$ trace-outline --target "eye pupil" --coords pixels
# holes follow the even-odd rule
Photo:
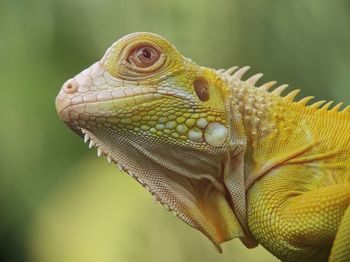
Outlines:
[[[147,48],[143,48],[142,51],[142,56],[148,59],[149,59],[153,56],[152,55],[151,51]]]

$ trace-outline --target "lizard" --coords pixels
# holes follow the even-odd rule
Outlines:
[[[342,107],[342,102],[332,107],[332,102],[320,101],[309,103],[313,96],[297,100],[298,89],[282,95],[287,85],[276,86],[276,80],[257,85],[263,74],[255,74],[248,78],[244,77],[249,67],[234,67],[216,70],[198,65],[190,59],[183,56],[168,40],[154,33],[138,32],[124,36],[109,47],[102,59],[64,83],[56,98],[55,104],[60,119],[88,143],[90,148],[97,148],[97,156],[105,155],[109,164],[113,163],[132,177],[156,198],[164,207],[190,226],[202,232],[222,252],[220,244],[238,237],[249,249],[261,245],[282,261],[350,261],[350,106]]]

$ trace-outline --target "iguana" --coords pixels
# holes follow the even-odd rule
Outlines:
[[[306,97],[296,102],[295,98],[299,90],[295,90],[284,96],[280,95],[288,85],[281,85],[270,92],[276,81],[256,85],[262,74],[256,74],[243,81],[243,76],[249,67],[216,70],[198,65],[191,60],[181,55],[173,45],[161,36],[151,33],[134,33],[121,38],[108,49],[102,59],[65,83],[56,98],[56,107],[60,118],[92,147],[96,147],[98,156],[106,155],[109,163],[113,163],[133,177],[157,199],[164,207],[189,225],[205,234],[221,252],[220,244],[237,237],[250,249],[259,243],[282,261],[350,261],[350,106],[341,109],[341,103],[331,107],[331,102],[320,101],[308,104],[313,97]]]

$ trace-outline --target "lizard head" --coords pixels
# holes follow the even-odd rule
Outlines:
[[[70,128],[90,142],[90,147],[98,147],[98,155],[106,155],[109,162],[113,162],[144,186],[165,208],[191,226],[201,231],[219,248],[219,244],[243,234],[230,203],[224,181],[224,177],[228,170],[227,164],[232,142],[231,119],[229,115],[230,101],[227,86],[214,70],[199,66],[179,53],[173,45],[160,36],[150,33],[134,33],[121,38],[108,49],[102,59],[65,83],[56,98],[56,106],[60,117]]]

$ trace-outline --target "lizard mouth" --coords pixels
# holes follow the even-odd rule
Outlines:
[[[81,116],[88,114],[89,115],[99,113],[110,113],[114,111],[128,107],[136,106],[145,103],[149,103],[163,98],[163,95],[155,92],[145,92],[141,94],[118,97],[113,97],[111,92],[105,92],[104,96],[99,96],[92,94],[87,97],[88,98],[83,97],[75,100],[79,101],[74,103],[73,104],[72,99],[65,98],[59,95],[56,99],[56,106],[58,114],[62,120],[66,122],[70,122],[73,120],[78,120],[82,118]]]

